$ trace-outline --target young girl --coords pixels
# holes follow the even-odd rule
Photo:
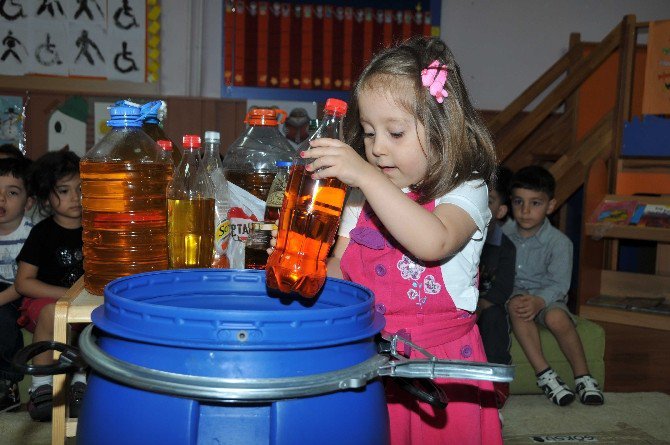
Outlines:
[[[79,156],[68,151],[46,153],[34,163],[31,178],[32,189],[41,211],[52,214],[33,228],[17,258],[18,268],[15,284],[17,291],[25,297],[22,307],[20,323],[33,332],[33,342],[53,340],[55,304],[83,273],[81,183],[79,172]],[[29,413],[34,420],[45,421],[51,419],[52,399],[52,376],[34,376],[30,390]],[[70,416],[76,416],[85,386],[85,377],[80,374],[75,374],[70,392]],[[53,363],[52,351],[37,355],[33,360],[33,365],[48,365]]]
[[[376,55],[361,75],[353,91],[345,131],[348,144],[334,139],[316,139],[302,156],[313,160],[308,167],[315,179],[335,177],[354,188],[347,202],[328,268],[329,275],[342,277],[368,287],[375,293],[376,309],[386,317],[386,332],[399,333],[439,358],[485,362],[486,357],[476,322],[478,264],[491,214],[488,208],[487,185],[495,169],[495,153],[490,137],[470,102],[457,65],[450,51],[440,39],[418,37]],[[444,390],[449,401],[446,411],[419,402],[389,379],[386,385],[392,444],[502,444],[501,429],[491,381],[443,379],[434,381]],[[365,160],[353,148],[364,150]]]

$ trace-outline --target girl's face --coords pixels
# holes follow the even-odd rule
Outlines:
[[[67,219],[81,219],[82,214],[81,197],[81,180],[79,175],[75,174],[61,179],[56,182],[55,191],[52,191],[49,197],[49,203],[56,218]]]
[[[416,119],[414,115],[406,111],[386,90],[372,87],[363,89],[359,96],[358,101],[360,116],[360,123],[363,129],[365,150],[367,161],[382,171],[398,188],[404,188],[421,182],[427,175],[427,160],[422,147],[426,147],[425,129]],[[408,92],[399,94],[412,94]]]

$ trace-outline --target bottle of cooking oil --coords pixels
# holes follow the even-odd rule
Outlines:
[[[174,166],[178,166],[182,156],[179,148],[166,134],[162,126],[162,122],[167,111],[166,103],[161,100],[146,103],[141,106],[142,127],[143,131],[149,135],[154,141],[165,140],[172,142],[173,148],[171,152]]]
[[[184,135],[183,140],[184,152],[180,163],[175,171],[174,176],[167,189],[168,207],[168,241],[169,267],[173,269],[178,268],[206,268],[211,267],[214,253],[214,236],[215,202],[214,187],[200,159],[201,139],[199,135]]]
[[[90,293],[102,295],[104,286],[113,279],[142,272],[167,269],[166,209],[167,205],[165,191],[172,168],[170,163],[163,159],[156,143],[141,129],[142,123],[139,106],[123,100],[110,107],[109,133],[86,153],[81,160],[80,168],[82,183],[84,278],[85,287]]]

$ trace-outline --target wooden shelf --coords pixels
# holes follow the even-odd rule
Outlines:
[[[638,226],[633,226],[609,224],[593,223],[585,223],[585,234],[597,239],[604,238],[629,239],[655,241],[670,243],[670,229],[666,228],[662,228]]]
[[[0,90],[16,90],[22,93],[26,91],[46,91],[79,94],[105,95],[142,96],[155,96],[159,94],[159,83],[139,83],[135,82],[88,78],[61,77],[28,75],[20,76],[10,76],[0,75]]]
[[[600,321],[661,330],[670,331],[670,315],[652,313],[611,308],[607,307],[584,304],[580,306],[580,316],[593,321]]]

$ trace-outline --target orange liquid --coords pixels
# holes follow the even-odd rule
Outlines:
[[[341,214],[347,186],[336,179],[312,180],[309,172],[305,173],[303,165],[295,165],[292,170],[281,212],[276,247],[269,259],[266,267],[267,275],[267,285],[285,293],[296,292],[305,297],[314,297],[324,284],[326,277],[326,258],[335,237]]]
[[[276,173],[264,172],[259,172],[249,173],[230,170],[226,172],[226,179],[234,184],[247,191],[261,200],[266,201],[274,178]]]
[[[213,260],[214,244],[213,222],[214,218],[214,199],[174,200],[168,199],[168,239],[169,265],[171,269],[178,268],[206,268],[211,266]]]
[[[80,165],[82,183],[84,278],[85,288],[93,294],[102,295],[104,286],[112,280],[120,277],[143,272],[167,269],[167,249],[166,188],[171,166],[164,164],[146,164],[110,163],[82,161]]]

